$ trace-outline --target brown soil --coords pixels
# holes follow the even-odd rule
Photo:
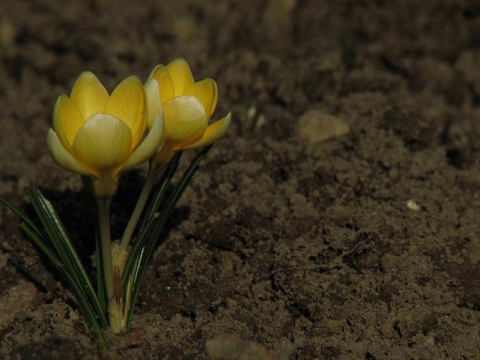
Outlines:
[[[152,359],[475,359],[480,355],[480,211],[480,178],[478,157],[480,148],[480,6],[477,0],[363,0],[155,1],[112,1],[2,0],[0,10],[0,192],[22,207],[28,207],[23,187],[26,182],[40,185],[54,202],[79,248],[88,258],[93,252],[94,207],[76,175],[65,172],[48,156],[45,141],[54,102],[59,94],[68,92],[82,70],[94,71],[110,88],[131,73],[145,78],[153,66],[182,56],[189,61],[197,78],[215,77],[220,92],[218,117],[232,109],[234,120],[227,136],[215,145],[181,201],[149,269],[137,306],[133,332],[111,339],[108,350],[98,350],[66,288],[20,232],[17,218],[1,206],[0,212],[0,358],[29,359]],[[114,231],[121,229],[134,203],[143,172],[135,170],[123,178],[123,190],[114,207]]]

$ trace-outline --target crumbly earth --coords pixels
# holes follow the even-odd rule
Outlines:
[[[111,338],[107,350],[98,349],[64,283],[18,230],[18,218],[0,206],[0,358],[34,359],[475,359],[480,355],[480,171],[480,3],[476,0],[364,0],[152,1],[99,0],[95,1],[1,0],[0,9],[0,192],[23,208],[29,209],[23,186],[28,183],[40,186],[54,203],[88,266],[92,267],[95,215],[93,203],[76,176],[61,169],[48,155],[45,140],[55,99],[62,93],[68,93],[78,74],[91,69],[111,89],[130,73],[145,78],[154,66],[182,56],[188,60],[197,78],[216,78],[220,95],[215,119],[232,110],[233,123],[227,135],[212,148],[174,214],[142,287],[132,332]],[[144,168],[126,174],[113,208],[114,235],[121,231],[141,186]],[[188,165],[189,153],[183,157],[182,169]]]

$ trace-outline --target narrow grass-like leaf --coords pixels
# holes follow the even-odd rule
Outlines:
[[[131,275],[133,270],[135,266],[136,260],[140,255],[144,247],[146,242],[149,238],[149,236],[157,225],[155,224],[158,222],[160,215],[157,213],[150,218],[145,227],[138,236],[134,245],[131,250],[126,263],[124,270],[122,274],[122,280],[124,289],[126,288]]]
[[[76,299],[79,301],[86,301],[90,303],[102,327],[108,327],[108,322],[105,313],[102,309],[93,287],[73,245],[66,232],[62,223],[52,205],[43,195],[39,190],[27,187],[26,191],[42,223],[66,270],[72,278],[74,280],[72,284],[80,297],[84,297],[87,299]]]
[[[64,227],[50,202],[45,198],[41,192],[37,190],[38,194],[41,198],[44,205],[51,213],[52,218],[57,220],[56,224],[64,242],[67,254],[74,267],[79,279],[82,283],[82,286],[84,290],[88,295],[90,299],[94,304],[94,306],[99,314],[100,320],[103,326],[107,327],[108,323],[98,299],[98,298],[90,280],[80,259],[74,246],[64,228]]]
[[[26,187],[26,191],[39,218],[44,228],[48,235],[50,240],[56,251],[58,256],[64,265],[67,271],[69,271],[72,275],[74,272],[73,266],[70,262],[64,247],[63,243],[59,240],[61,236],[58,231],[55,220],[51,221],[49,211],[44,207],[40,198],[34,190],[30,187]]]
[[[139,237],[145,237],[140,253],[136,255],[134,267],[131,271],[132,282],[131,305],[128,311],[126,325],[128,331],[131,327],[131,323],[133,318],[133,313],[141,283],[145,273],[147,266],[150,262],[162,231],[175,206],[195,173],[198,169],[200,163],[213,145],[213,144],[203,148],[195,158],[182,176],[179,182],[175,187],[173,191],[169,196],[160,213],[158,218],[153,223],[153,228],[144,229],[148,231],[141,230]],[[159,190],[164,192],[160,195],[163,199],[165,189],[162,189],[166,182],[170,183],[174,173],[168,174],[169,167],[168,166],[166,176],[163,181]],[[174,172],[178,166],[178,163],[172,166]]]
[[[154,213],[158,212],[158,210],[163,200],[163,198],[179,165],[179,161],[183,152],[177,152],[173,158],[170,162],[165,170],[162,174],[159,184],[160,184],[154,193],[152,200],[149,204],[143,222],[141,229],[145,226],[146,222],[152,217]]]
[[[2,195],[0,193],[0,202],[1,202],[5,205],[18,216],[36,233],[37,233],[40,237],[42,233],[41,231],[32,219]]]
[[[24,221],[20,227],[36,247],[49,261],[56,269],[69,287],[77,302],[82,313],[90,328],[95,339],[100,346],[105,346],[105,336],[102,329],[109,325],[105,316],[105,312],[101,307],[88,277],[82,264],[63,226],[51,204],[46,200],[40,191],[27,186],[26,191],[39,218],[50,240],[45,239],[44,233],[31,218],[0,194],[0,201]]]
[[[55,267],[71,290],[72,291],[81,311],[90,327],[93,334],[98,344],[104,347],[105,343],[105,336],[101,328],[96,315],[92,311],[91,306],[83,295],[79,293],[79,288],[75,285],[76,281],[68,272],[60,261],[49,248],[45,245],[46,243],[42,237],[28,224],[24,223],[19,226],[26,234],[43,255],[47,257],[51,264]]]
[[[65,271],[64,266],[52,250],[48,247],[46,242],[42,235],[39,235],[29,224],[23,223],[20,226],[21,230],[25,232],[31,241],[45,257],[47,257],[51,264],[55,266],[58,269],[62,276]]]
[[[151,238],[149,235],[152,231],[159,217],[158,210],[165,194],[178,167],[180,158],[182,153],[178,151],[162,173],[159,183],[147,208],[146,213],[143,219],[141,228],[130,251],[122,276],[122,280],[124,289],[128,287],[128,282],[134,269],[138,265],[137,260],[142,252],[147,241]]]
[[[107,310],[107,300],[105,282],[103,270],[102,254],[101,249],[99,235],[98,223],[97,222],[96,240],[95,238],[96,246],[96,272],[97,290],[97,294],[98,298],[103,314],[106,314]]]
[[[142,264],[145,256],[145,252],[146,250],[144,246],[139,256],[135,261],[134,266],[134,271],[132,275],[132,282],[131,303],[130,307],[128,310],[126,322],[126,327],[127,331],[131,330],[132,321],[135,307],[137,299],[141,281],[143,278],[144,272]]]
[[[167,219],[168,219],[181,196],[190,182],[193,176],[198,169],[201,162],[213,145],[213,143],[203,148],[190,165],[185,172],[179,182],[175,187],[174,191],[170,195],[166,202],[166,211],[165,215]]]

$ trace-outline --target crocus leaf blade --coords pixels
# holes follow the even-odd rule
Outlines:
[[[142,228],[139,235],[138,240],[134,247],[135,255],[131,253],[130,258],[134,259],[134,263],[130,264],[132,267],[123,279],[124,284],[128,283],[128,279],[132,279],[131,305],[128,311],[126,325],[128,331],[131,327],[131,322],[133,317],[133,313],[141,283],[147,267],[152,257],[162,231],[176,204],[194,175],[203,159],[213,145],[213,144],[205,147],[200,151],[182,176],[180,180],[168,198],[166,203],[162,210],[158,215],[158,218],[152,219],[147,217],[148,225]],[[162,189],[163,186],[168,186],[179,163],[172,165],[173,173],[169,174],[168,167],[163,179],[161,186],[156,195],[161,195],[162,199],[166,189]],[[148,210],[156,211],[155,204]]]
[[[27,188],[27,193],[31,200],[35,210],[41,221],[51,241],[57,252],[57,254],[64,266],[65,270],[69,275],[79,290],[79,294],[84,298],[78,298],[77,301],[86,301],[91,304],[92,309],[97,315],[98,320],[103,327],[108,327],[108,321],[89,278],[65,229],[55,210],[51,204],[38,189]]]
[[[2,195],[0,193],[0,201],[24,221],[37,235],[41,236],[41,231],[34,221],[16,206],[8,200]]]

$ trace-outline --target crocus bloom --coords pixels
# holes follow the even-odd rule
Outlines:
[[[71,96],[61,95],[56,102],[53,115],[53,129],[49,130],[47,142],[50,152],[58,163],[66,169],[92,178],[94,191],[97,197],[108,197],[114,195],[118,186],[118,178],[121,171],[141,163],[150,158],[157,152],[163,141],[164,126],[162,114],[151,120],[149,133],[145,136],[148,115],[146,98],[143,86],[137,77],[131,76],[120,83],[110,95],[94,74],[90,72],[84,72],[78,78],[71,92]]]
[[[152,126],[156,115],[163,110],[165,123],[165,143],[151,160],[156,164],[164,164],[168,163],[176,151],[202,147],[211,144],[224,135],[229,125],[231,117],[230,113],[221,119],[208,126],[210,118],[216,107],[218,98],[218,91],[215,81],[210,78],[195,82],[188,64],[184,59],[176,59],[166,66],[160,64],[154,68],[146,81],[145,86],[150,113],[147,126]]]

